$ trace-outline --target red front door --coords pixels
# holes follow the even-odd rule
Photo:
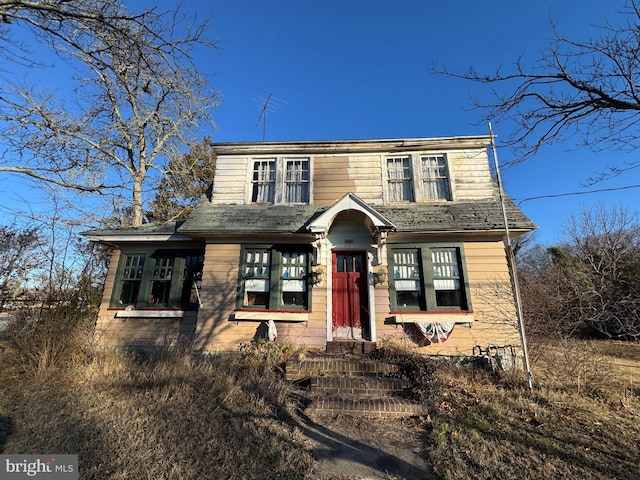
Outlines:
[[[365,254],[361,252],[333,252],[332,281],[332,314],[333,334],[335,338],[361,338],[368,330],[369,322],[368,309],[366,259]]]

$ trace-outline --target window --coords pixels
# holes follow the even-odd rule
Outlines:
[[[453,307],[461,307],[462,303],[462,298],[458,255],[456,249],[450,248],[438,248],[431,250],[431,266],[433,270],[433,287],[435,295],[435,302],[436,306],[444,308]]]
[[[244,297],[243,306],[267,308],[269,304],[270,270],[270,254],[269,250],[256,250],[250,249],[246,251],[246,262],[244,278],[245,278],[244,289]]]
[[[296,252],[282,252],[281,274],[282,290],[281,304],[286,308],[298,308],[306,305],[307,277],[307,254]]]
[[[424,196],[425,200],[451,200],[449,184],[448,171],[446,159],[444,155],[437,155],[435,156],[425,156],[421,157],[422,169],[422,176],[424,191]]]
[[[237,307],[273,310],[308,310],[310,303],[310,292],[308,286],[310,263],[310,253],[308,247],[278,246],[244,246],[242,252],[238,289]]]
[[[276,164],[275,160],[256,160],[254,164],[252,184],[252,203],[274,203],[275,198]]]
[[[182,305],[196,304],[200,302],[198,287],[202,280],[202,273],[204,262],[204,255],[195,251],[193,254],[188,254],[184,256],[184,264],[182,284],[181,300],[180,301]]]
[[[144,255],[127,255],[124,260],[124,264],[122,268],[121,279],[121,286],[118,303],[124,305],[136,304],[138,300],[139,295],[145,257]]]
[[[165,249],[142,252],[122,252],[120,264],[116,273],[116,277],[110,307],[121,307],[132,306],[136,308],[191,308],[196,306],[198,302],[198,295],[196,291],[196,283],[201,279],[204,256],[203,252],[199,250],[174,250]]]
[[[296,160],[287,160],[286,165],[286,175],[285,182],[286,188],[285,203],[308,203],[309,197],[309,161],[306,159],[300,159]]]
[[[423,289],[420,272],[421,270],[420,265],[419,250],[415,249],[403,250],[400,249],[393,252],[394,263],[393,278],[396,294],[396,302],[398,307],[411,309],[424,310],[425,305]]]
[[[401,157],[393,157],[387,158],[388,188],[389,201],[406,201],[410,202],[414,201],[413,188],[413,180],[411,162],[411,156],[405,156]]]
[[[424,155],[409,154],[400,156],[386,157],[387,173],[387,201],[392,202],[406,202],[440,200],[453,200],[446,154]]]
[[[463,277],[462,268],[464,261],[463,250],[461,246],[438,245],[417,245],[404,247],[391,247],[389,253],[390,269],[393,273],[390,285],[392,309],[399,310],[433,311],[452,310],[470,310],[470,299],[468,285]]]
[[[254,160],[251,184],[251,202],[275,204],[286,203],[290,204],[301,203],[307,204],[310,200],[311,185],[310,159],[306,157],[300,158],[287,158],[279,157],[275,158]]]
[[[160,256],[155,258],[153,270],[150,299],[150,303],[155,304],[161,304],[165,305],[169,303],[169,297],[174,264],[174,257],[170,256]]]

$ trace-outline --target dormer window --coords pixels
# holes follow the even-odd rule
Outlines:
[[[389,201],[399,202],[402,201],[410,202],[414,202],[413,187],[413,180],[411,160],[411,156],[404,156],[400,157],[391,157],[387,158],[388,188]]]
[[[254,163],[252,185],[252,203],[274,203],[275,196],[276,174],[276,162],[274,158],[270,160],[256,160]]]
[[[424,200],[451,200],[448,169],[445,155],[435,155],[433,156],[421,156],[422,172],[422,176],[424,191]]]
[[[309,199],[309,181],[310,177],[309,172],[309,159],[294,159],[286,161],[286,166],[285,187],[286,191],[285,196],[285,203],[308,203]]]
[[[310,200],[311,182],[310,161],[308,157],[295,158],[275,157],[276,158],[254,159],[251,182],[251,203],[282,204],[308,204]]]
[[[438,200],[452,200],[453,196],[451,186],[447,158],[446,154],[421,155],[417,154],[406,154],[386,157],[386,201],[391,202],[422,202]]]

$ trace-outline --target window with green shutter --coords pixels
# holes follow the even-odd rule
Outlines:
[[[388,251],[388,258],[390,273],[390,286],[391,306],[392,310],[437,311],[457,310],[466,311],[471,310],[469,287],[464,275],[464,253],[462,245],[434,244],[420,244],[418,245],[390,245]]]
[[[285,310],[310,310],[310,302],[309,273],[310,267],[310,246],[244,245],[241,251],[241,261],[238,278],[238,292],[236,306],[241,309]]]
[[[110,307],[159,308],[194,308],[198,306],[197,284],[201,279],[204,260],[204,250],[141,249],[140,251],[122,251],[110,303]]]

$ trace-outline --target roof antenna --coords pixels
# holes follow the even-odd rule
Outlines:
[[[263,136],[262,141],[265,141],[266,133],[267,113],[278,109],[288,102],[273,96],[272,91],[267,98],[261,97],[254,94],[254,101],[258,103],[260,108],[260,114],[256,126],[258,126],[262,120],[263,124]]]

